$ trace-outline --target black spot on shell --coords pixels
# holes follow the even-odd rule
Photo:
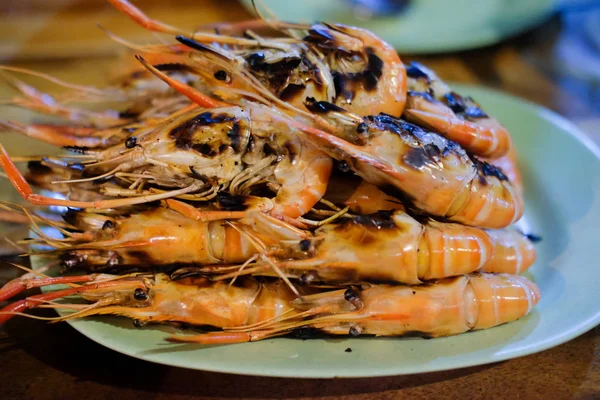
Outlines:
[[[180,63],[165,63],[161,64],[157,64],[153,66],[161,72],[184,72],[193,71],[191,67],[187,65]]]
[[[119,118],[124,119],[132,119],[136,118],[139,114],[138,112],[126,110],[128,111],[125,111],[119,112]]]
[[[42,175],[47,174],[52,172],[51,168],[43,164],[39,161],[29,161],[27,165],[27,166],[29,170],[30,171],[35,174]]]
[[[433,97],[431,93],[426,92],[422,92],[409,90],[408,92],[407,90],[407,96],[410,97],[421,97],[430,102],[437,102],[437,100]]]
[[[322,113],[320,114],[331,112],[331,111],[336,112],[344,112],[344,109],[332,103],[324,101],[316,101],[316,99],[312,97],[307,97],[304,103],[307,109],[312,112],[317,113]]]
[[[421,64],[414,62],[410,62],[406,67],[406,73],[409,78],[418,79],[419,79],[423,78],[430,82],[430,77],[420,68]]]
[[[244,211],[247,207],[244,196],[234,195],[224,192],[219,192],[217,195],[217,200],[219,204],[223,208],[228,211]]]
[[[525,234],[524,235],[530,242],[535,243],[541,242],[544,239],[540,236],[535,234],[531,234]]]
[[[70,151],[72,151],[79,154],[87,154],[88,150],[89,152],[89,147],[83,146],[63,146],[63,149]]]
[[[361,215],[357,216],[351,220],[353,224],[354,223],[365,226],[372,227],[379,229],[391,229],[396,227],[396,226],[392,218],[394,212],[390,211],[377,211],[376,213],[365,215]]]
[[[292,330],[291,333],[294,337],[305,340],[308,339],[312,339],[324,336],[325,334],[323,331],[317,328],[311,327],[300,327]]]
[[[62,265],[68,269],[68,270],[76,268],[84,268],[88,266],[87,257],[83,255],[76,252],[68,252],[60,255],[60,260]]]
[[[410,167],[417,170],[421,170],[424,168],[433,164],[433,159],[442,155],[438,147],[434,145],[423,145],[425,146],[411,148],[404,154],[403,159],[404,163]]]
[[[471,158],[477,170],[479,175],[483,177],[495,177],[501,181],[509,181],[508,177],[506,176],[500,168],[490,164],[486,162],[483,162],[478,159],[472,156]]]
[[[194,143],[193,139],[196,128],[203,126],[208,126],[219,123],[235,121],[235,118],[226,114],[214,114],[210,112],[204,112],[188,120],[171,130],[169,136],[175,139],[175,144],[177,148],[184,150],[192,149],[206,156],[212,156],[216,154],[209,145]]]
[[[294,99],[298,96],[304,91],[305,87],[304,85],[294,84],[288,84],[284,89],[279,92],[278,96],[281,100],[286,101],[290,101]]]
[[[229,139],[234,150],[239,151],[240,149],[241,136],[240,135],[240,127],[239,123],[235,122],[232,127],[228,132],[227,135]]]
[[[246,57],[246,61],[252,70],[265,73],[267,75],[274,76],[289,75],[289,73],[299,66],[302,61],[301,57],[293,56],[287,57],[275,62],[266,62],[265,55],[261,52],[257,52]]]

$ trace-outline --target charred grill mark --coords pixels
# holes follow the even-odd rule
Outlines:
[[[442,153],[438,147],[434,145],[429,144],[421,147],[413,147],[403,156],[403,160],[405,164],[414,169],[418,170],[422,170],[428,166],[436,165]]]
[[[63,149],[70,151],[72,151],[79,154],[87,154],[90,148],[85,146],[63,146]]]
[[[69,208],[66,213],[63,214],[62,217],[63,220],[73,226],[78,227],[78,217],[79,211],[74,209]]]
[[[396,227],[396,225],[392,218],[394,212],[390,211],[379,211],[375,213],[367,215],[360,215],[351,220],[351,224],[352,223],[368,227],[372,227],[378,229],[392,229]]]
[[[382,74],[384,64],[380,57],[376,55],[371,47],[367,47],[366,50],[368,61],[367,67],[365,71],[363,71],[363,78],[365,82],[365,87],[367,91],[373,91],[377,86],[378,81]]]
[[[193,69],[189,66],[184,64],[178,63],[166,63],[162,64],[158,64],[154,65],[155,68],[162,72],[193,72]]]
[[[345,112],[344,109],[334,104],[324,101],[316,101],[316,99],[312,97],[307,97],[304,102],[305,106],[308,110],[312,112],[321,114],[331,112],[331,111],[336,112]]]
[[[194,134],[197,128],[203,126],[208,126],[220,123],[235,121],[235,118],[225,114],[213,114],[209,112],[204,112],[176,127],[172,129],[168,136],[175,139],[175,146],[182,150],[187,150],[192,149],[206,156],[211,157],[217,154],[208,144],[194,142]],[[239,147],[239,125],[238,127],[238,145]],[[234,125],[237,125],[237,121]]]
[[[296,56],[286,57],[278,61],[270,63],[265,61],[266,57],[263,53],[259,52],[250,55],[245,59],[252,70],[265,73],[267,75],[286,76],[290,74],[293,70],[299,66],[302,61],[302,58]]]
[[[305,340],[308,339],[314,339],[326,336],[326,333],[320,329],[312,327],[306,326],[304,327],[294,328],[290,333],[296,338]]]
[[[245,203],[245,197],[238,195],[232,195],[228,193],[224,192],[219,192],[217,195],[217,200],[219,204],[223,208],[228,211],[244,211],[249,207]]]
[[[483,162],[478,159],[474,157],[470,157],[473,163],[477,170],[480,181],[483,185],[487,184],[487,177],[494,177],[501,181],[509,181],[508,177],[506,176],[500,168],[492,165],[486,162]]]
[[[43,164],[39,161],[29,161],[27,165],[29,171],[35,174],[43,175],[48,174],[52,172],[51,168]]]
[[[425,164],[438,163],[441,157],[445,157],[452,153],[462,158],[466,156],[464,150],[455,142],[446,139],[417,125],[412,124],[405,121],[389,115],[382,113],[376,116],[369,116],[364,119],[372,123],[377,129],[397,134],[404,140],[409,142],[412,149],[401,157],[407,165],[420,170]]]
[[[438,102],[432,95],[432,94],[426,92],[422,92],[409,90],[408,92],[407,90],[407,96],[412,97],[421,97],[428,101],[433,103],[437,103]]]
[[[367,66],[363,71],[355,73],[346,73],[334,72],[332,73],[336,95],[336,99],[340,97],[346,100],[347,103],[351,103],[356,93],[360,88],[360,84],[366,91],[372,91],[376,89],[379,79],[383,72],[384,62],[376,55],[375,55],[372,49],[368,48],[367,50],[368,58]]]
[[[420,64],[415,62],[410,62],[406,67],[406,73],[409,78],[418,79],[424,78],[425,79],[429,82],[431,81],[430,78],[427,73],[420,69]]]
[[[156,262],[147,252],[139,250],[131,250],[127,252],[128,256],[132,257],[132,258],[136,259],[139,264],[149,267],[153,265],[157,265],[161,263]]]
[[[186,267],[184,268],[179,268],[173,271],[170,275],[170,280],[175,281],[180,280],[191,277],[203,276],[206,274],[202,272],[200,268],[196,267]]]
[[[455,92],[450,92],[445,95],[443,102],[456,114],[460,116],[474,119],[479,118],[488,118],[488,116],[481,108],[476,105],[472,99],[468,97],[464,98]]]
[[[523,234],[530,242],[534,243],[534,244],[542,241],[542,237],[538,235],[529,233],[531,234]]]
[[[295,160],[297,155],[298,155],[298,151],[292,142],[285,142],[283,146],[286,150],[290,161],[292,164]]]
[[[235,151],[239,151],[240,149],[241,140],[240,131],[240,126],[238,122],[234,122],[232,128],[228,131],[227,136],[231,142],[231,145]]]
[[[345,75],[335,71],[332,75],[333,75],[334,86],[336,95],[336,99],[341,96],[345,99],[347,103],[351,103],[354,97],[353,82],[348,75]]]
[[[120,112],[119,113],[119,118],[122,119],[133,119],[135,118],[140,114],[137,112],[129,110],[124,111]]]
[[[303,41],[316,44],[326,48],[335,48],[335,38],[329,33],[327,29],[318,25],[313,25],[308,31],[308,35],[303,38]]]
[[[60,259],[61,263],[67,270],[71,270],[77,268],[87,268],[90,266],[85,255],[77,252],[68,252],[60,255],[59,259]]]
[[[304,91],[305,87],[304,85],[292,84],[288,84],[284,89],[279,92],[278,96],[281,100],[286,101],[290,101],[297,97],[299,95]]]

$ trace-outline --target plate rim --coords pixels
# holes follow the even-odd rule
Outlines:
[[[350,371],[344,371],[342,376],[334,371],[324,373],[322,369],[315,370],[315,374],[307,368],[297,367],[286,369],[281,369],[275,366],[253,370],[235,365],[224,366],[220,364],[216,365],[191,365],[170,360],[157,359],[151,356],[142,356],[131,350],[114,346],[102,337],[89,332],[85,328],[86,320],[65,320],[69,325],[82,335],[102,346],[116,352],[144,361],[168,366],[209,372],[262,377],[313,379],[341,379],[385,377],[427,373],[481,366],[518,358],[541,352],[568,342],[588,332],[600,324],[600,308],[595,314],[550,339],[529,346],[524,350],[516,350],[476,361],[466,358],[454,362],[452,367],[444,366],[437,367],[436,363],[421,366],[418,370],[405,372],[396,370],[392,367],[367,371],[359,368],[355,374]],[[515,102],[527,107],[527,112],[531,112],[559,127],[561,131],[580,143],[600,162],[600,147],[579,127],[572,121],[558,113],[544,106],[504,91],[484,85],[461,84],[449,82],[450,85],[464,92],[471,90],[484,91],[508,101]],[[528,318],[530,314],[522,319]]]

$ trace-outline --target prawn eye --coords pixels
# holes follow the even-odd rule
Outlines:
[[[357,133],[362,134],[367,133],[368,129],[368,125],[366,123],[362,122],[363,123],[358,124],[357,129],[356,128]]]
[[[110,229],[114,227],[114,225],[112,221],[111,220],[107,220],[103,223],[102,228],[103,230]]]
[[[142,301],[144,301],[148,299],[148,293],[144,290],[140,288],[136,288],[138,289],[135,289],[134,294],[133,296],[135,300]]]
[[[214,76],[217,80],[222,81],[227,81],[228,79],[228,75],[225,70],[220,70],[216,72],[215,72]]]
[[[125,144],[126,148],[130,149],[136,146],[137,142],[137,138],[135,136],[131,136],[126,139]]]
[[[303,240],[302,239],[299,243],[300,249],[302,251],[307,251],[310,249],[311,241],[307,239]]]

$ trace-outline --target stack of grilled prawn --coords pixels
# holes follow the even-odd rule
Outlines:
[[[74,85],[49,76],[11,67],[0,67],[22,93],[11,101],[16,105],[65,119],[63,124],[25,124],[15,121],[0,121],[4,128],[70,150],[69,154],[25,159],[10,156],[0,145],[0,163],[14,187],[34,207],[66,206],[61,220],[49,218],[24,207],[2,202],[1,209],[25,217],[38,237],[28,243],[45,246],[31,253],[50,259],[47,266],[7,283],[0,291],[2,302],[29,288],[67,283],[66,289],[52,290],[7,305],[0,313],[0,322],[39,306],[61,309],[60,320],[107,314],[130,317],[136,326],[157,323],[183,324],[199,328],[199,334],[179,334],[168,340],[201,343],[235,343],[296,334],[403,336],[408,334],[435,337],[453,335],[514,321],[530,313],[541,297],[537,286],[521,274],[536,261],[532,240],[513,226],[524,214],[523,189],[509,132],[471,98],[460,96],[426,67],[415,62],[405,65],[393,48],[372,33],[356,27],[324,23],[308,25],[261,19],[188,32],[152,19],[126,0],[110,0],[114,7],[145,28],[172,38],[167,44],[142,46],[114,37],[135,52],[135,60],[119,66],[125,71],[118,82],[103,88]],[[67,88],[56,96],[40,92],[15,77],[21,73],[35,74]],[[114,105],[99,111],[77,106],[83,102]],[[27,172],[22,176],[14,162],[29,161]],[[53,227],[62,237],[48,236],[41,226]],[[61,273],[50,276],[49,271],[58,265]]]

